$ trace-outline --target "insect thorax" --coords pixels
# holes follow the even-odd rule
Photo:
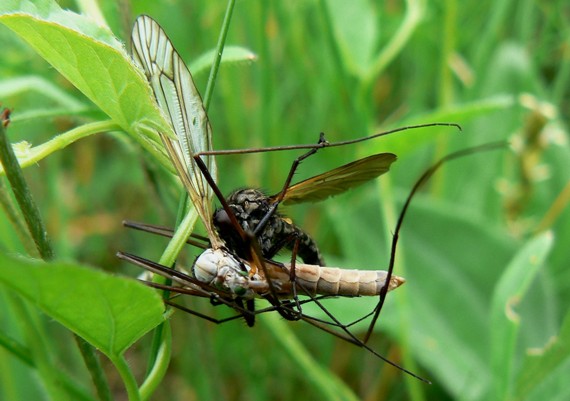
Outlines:
[[[261,233],[256,234],[257,239],[264,257],[271,258],[282,248],[292,249],[297,238],[299,239],[298,255],[306,264],[325,265],[316,244],[312,238],[289,220],[278,213],[274,213],[270,218]],[[261,221],[268,213],[273,202],[271,198],[258,189],[247,188],[235,191],[226,198],[229,205],[243,229],[248,232],[253,233]],[[240,256],[246,258],[248,251],[244,249],[244,245],[237,233],[225,224],[220,224],[223,219],[227,220],[227,216],[222,208],[214,212],[214,224],[218,230],[220,236],[226,243],[228,247],[236,252]]]
[[[195,278],[202,282],[213,286],[227,293],[233,298],[254,299],[256,295],[267,291],[267,282],[261,278],[258,274],[252,275],[248,266],[243,263],[231,253],[223,249],[210,249],[205,250],[196,260],[193,267],[193,273]]]

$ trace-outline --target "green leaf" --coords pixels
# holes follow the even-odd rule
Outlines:
[[[249,49],[239,46],[225,46],[221,62],[223,64],[235,64],[250,63],[257,60],[257,55]],[[193,76],[206,72],[211,68],[215,58],[215,49],[211,49],[194,60],[189,66]]]
[[[139,338],[163,321],[164,306],[160,297],[155,291],[129,279],[111,276],[77,264],[60,262],[45,263],[34,260],[0,254],[0,282],[38,306],[48,315],[86,340],[111,358],[115,358],[120,355]]]
[[[353,401],[359,399],[346,384],[339,380],[329,371],[323,368],[314,360],[309,352],[299,341],[295,336],[289,326],[276,314],[263,314],[259,320],[269,329],[275,340],[298,366],[299,370],[309,377],[311,382],[320,393],[321,399],[326,400],[340,400]]]
[[[362,76],[366,74],[371,66],[374,55],[378,37],[377,26],[377,19],[375,11],[368,0],[357,0],[348,2],[343,0],[327,0],[327,1],[335,38],[346,67],[351,73],[357,76]]]
[[[491,329],[491,344],[490,349],[492,373],[495,378],[494,383],[494,399],[507,399],[510,392],[513,376],[512,372],[514,367],[516,347],[520,324],[519,318],[515,308],[524,296],[552,248],[553,242],[553,237],[551,233],[547,232],[529,241],[514,257],[502,275],[495,289],[491,309],[490,325]]]
[[[400,258],[404,260],[405,270],[396,270],[396,274],[403,274],[407,280],[406,289],[409,293],[409,305],[398,303],[398,309],[402,308],[409,313],[408,319],[411,325],[410,344],[414,354],[434,375],[431,379],[436,380],[452,394],[463,399],[478,399],[493,379],[489,373],[484,356],[488,326],[487,314],[491,292],[495,285],[501,270],[512,254],[512,241],[505,240],[503,232],[499,231],[481,215],[473,214],[463,206],[449,202],[440,202],[419,195],[414,201],[401,236],[402,240]],[[475,374],[478,380],[472,380]]]
[[[156,105],[149,86],[143,74],[132,62],[123,45],[116,39],[108,28],[101,26],[84,16],[60,9],[55,2],[46,0],[33,2],[12,0],[4,2],[0,5],[0,21],[23,39],[56,69],[127,132],[131,134],[144,134],[146,128],[151,127],[162,132],[171,133],[170,126]]]
[[[570,389],[567,385],[567,380],[568,368],[570,365],[570,313],[567,313],[561,328],[559,335],[542,349],[533,351],[533,355],[529,354],[524,361],[522,370],[517,379],[516,387],[514,391],[515,396],[514,399],[519,400],[530,398],[537,399],[566,399],[570,396]],[[552,385],[557,382],[564,385],[561,386]],[[532,394],[536,395],[534,398]]]
[[[14,96],[21,93],[32,92],[36,92],[68,109],[71,111],[84,109],[85,105],[51,82],[40,76],[32,75],[30,76],[22,76],[10,79],[6,79],[0,82],[0,93],[6,97]]]
[[[462,205],[440,201],[419,194],[414,200],[400,236],[394,274],[402,276],[407,280],[406,284],[389,295],[375,330],[387,332],[401,343],[403,334],[409,337],[408,342],[414,357],[431,372],[430,380],[436,381],[450,393],[463,399],[479,399],[492,381],[485,357],[488,332],[488,313],[491,294],[503,268],[513,253],[513,241],[506,239],[504,233],[485,220],[484,216],[474,215]],[[355,264],[341,266],[348,268],[386,269],[389,258],[384,236],[391,236],[393,228],[386,226],[379,216],[373,213],[373,204],[365,202],[358,204],[351,199],[344,202],[351,205],[350,212],[344,219],[339,219],[335,228],[341,233],[351,232],[341,238],[343,250]],[[333,313],[343,322],[351,321],[372,309],[377,302],[378,298],[349,299],[331,306]],[[342,206],[332,205],[334,216]],[[470,380],[476,374],[478,380]]]

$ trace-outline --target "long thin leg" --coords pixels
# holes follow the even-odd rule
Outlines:
[[[298,311],[299,315],[302,315],[302,310],[297,293],[296,269],[296,262],[299,245],[299,238],[296,238],[293,248],[291,256],[290,269],[290,274],[289,278],[291,285],[293,296],[293,300],[295,304]]]
[[[299,286],[311,299],[299,302],[295,292],[295,305],[297,309],[292,309],[285,303],[280,302],[276,305],[258,311],[254,310],[253,300],[247,300],[245,307],[241,299],[228,300],[212,291],[212,287],[200,282],[185,274],[136,256],[125,254],[119,254],[121,258],[169,278],[186,284],[185,280],[198,288],[184,288],[165,285],[149,282],[143,282],[152,287],[180,294],[184,294],[210,298],[218,304],[224,304],[236,310],[239,314],[225,319],[217,319],[168,300],[164,300],[166,304],[211,322],[219,324],[241,318],[245,318],[248,325],[253,325],[256,314],[277,310],[283,317],[289,320],[297,320],[302,319],[313,325],[342,339],[365,349],[386,362],[421,380],[427,381],[385,358],[366,345],[355,336],[320,303],[320,299],[324,299],[328,297],[315,297],[305,288],[295,283],[294,268],[291,269],[291,279],[295,286]],[[332,323],[321,320],[301,313],[301,303],[314,302],[330,317]],[[331,324],[340,329],[345,335],[329,328],[325,324]],[[269,299],[273,304],[276,299]]]
[[[191,309],[184,306],[167,300],[165,303],[171,306],[184,312],[203,319],[216,324],[222,324],[231,321],[243,318],[243,314],[233,316],[223,319],[217,319],[210,316]]]
[[[196,154],[196,156],[226,155],[245,154],[268,152],[291,150],[310,149],[319,149],[325,147],[336,147],[349,145],[358,143],[399,132],[413,129],[433,127],[437,126],[454,127],[460,131],[462,130],[460,125],[455,123],[448,123],[443,122],[439,123],[432,123],[413,125],[401,127],[368,136],[350,140],[334,142],[326,142],[326,144],[315,144],[293,145],[258,148],[239,149],[227,150],[218,150],[204,151]]]
[[[203,283],[192,277],[183,273],[143,258],[137,256],[119,252],[118,257],[159,275],[163,276],[184,286],[191,286],[191,288],[183,288],[149,282],[144,283],[152,287],[177,293],[193,295],[213,299],[220,304],[224,304],[234,309],[239,312],[249,326],[253,326],[255,319],[255,309],[253,300],[246,300],[245,308],[241,298],[228,300],[226,294],[207,284]],[[201,315],[196,311],[195,315]]]
[[[119,257],[144,268],[148,270],[152,267],[152,271],[161,275],[166,278],[170,278],[172,269],[168,269],[149,260],[132,255],[120,252]],[[164,227],[129,221],[123,221],[124,226],[142,231],[160,235],[167,237],[172,237],[174,231]],[[207,292],[201,292],[196,290],[170,286],[157,283],[149,282],[143,280],[143,282],[152,287],[165,290],[193,296],[208,297]],[[189,240],[186,242],[200,248],[205,248],[207,245]],[[300,312],[300,302],[296,296],[296,288],[293,286],[295,302]],[[277,305],[271,308],[272,311],[277,310],[284,304],[280,301]],[[297,320],[300,318],[291,318],[291,315],[283,316],[289,320]],[[296,250],[292,256],[294,261],[296,257]],[[184,275],[184,280],[189,280],[188,276]],[[294,270],[290,273],[294,278]],[[199,285],[197,281],[192,284]],[[277,299],[276,294],[272,299]],[[267,259],[271,259],[272,256],[268,256]],[[292,309],[284,307],[288,310]],[[195,237],[200,239],[200,236]]]
[[[444,157],[438,161],[422,174],[413,187],[408,196],[400,213],[393,236],[390,254],[390,260],[386,279],[386,283],[390,283],[394,267],[396,255],[397,244],[399,237],[399,233],[403,224],[404,219],[413,197],[421,186],[445,163],[463,156],[475,153],[500,149],[504,149],[507,143],[503,141],[501,141],[461,150],[450,154]],[[381,290],[379,302],[375,308],[373,317],[363,341],[365,343],[369,340],[384,304],[388,288],[387,284]]]
[[[333,325],[338,328],[340,332],[330,328],[328,321],[326,325],[318,319],[305,315],[301,318],[308,323],[325,331],[343,340],[365,349],[385,362],[410,375],[426,383],[431,384],[429,380],[423,378],[395,363],[375,351],[358,338],[330,312],[324,306],[317,298],[313,297],[311,293],[305,287],[300,284],[297,284],[312,300],[331,320]]]
[[[239,310],[244,310],[249,313],[243,313],[242,315],[248,327],[253,327],[255,322],[255,307],[253,299],[246,300],[245,305],[242,298],[236,298],[234,303],[238,306]]]
[[[240,314],[230,318],[225,318],[224,321],[228,321],[236,319],[243,318],[243,314],[257,315],[270,312],[274,312],[281,308],[293,311],[289,306],[289,302],[284,302],[278,306],[270,306],[265,308],[252,310],[237,306],[234,300],[231,300],[221,297],[217,294],[208,293],[207,291],[199,291],[188,288],[162,284],[143,280],[138,280],[147,286],[172,293],[176,294],[167,300],[170,304],[174,304],[171,300],[180,295],[188,295],[203,298],[208,298],[213,306],[224,305],[229,307],[240,313]],[[315,299],[319,301],[330,297],[325,295],[316,297],[313,299],[299,300],[299,304],[305,304],[310,302],[314,302]],[[321,320],[315,317],[309,317],[312,319],[320,322],[324,324],[334,324],[327,321]]]
[[[212,286],[202,282],[191,276],[177,270],[169,268],[147,259],[134,255],[122,252],[118,252],[116,257],[143,268],[154,273],[178,283],[183,286],[188,286],[194,289],[198,292],[202,291],[205,296],[211,296],[211,294],[217,294],[220,298],[228,295]]]
[[[253,301],[254,300],[246,301],[246,307],[236,301],[228,302],[224,300],[222,292],[183,273],[166,267],[152,261],[128,253],[118,252],[118,257],[145,269],[169,279],[184,285],[192,285],[199,288],[190,290],[171,286],[154,283],[147,283],[152,287],[195,296],[208,297],[209,294],[216,293],[219,301],[241,312],[248,325],[252,326],[254,322],[255,311]],[[273,305],[273,310],[277,310],[285,318],[289,320],[298,320],[297,312],[289,308],[283,306],[274,288],[272,294],[265,298]],[[127,226],[141,230],[156,233],[160,235],[168,236],[172,236],[172,230],[150,225],[128,222]],[[245,234],[250,246],[252,255],[255,255],[256,260],[255,264],[262,267],[265,272],[265,277],[269,276],[265,268],[264,262],[260,250],[255,251],[255,246],[257,243],[251,235]],[[190,243],[199,247],[204,247],[204,245],[190,240]],[[272,281],[268,280],[269,287],[272,288]],[[247,310],[247,314],[242,312]]]
[[[283,200],[287,191],[291,184],[294,175],[301,162],[313,155],[322,147],[326,146],[327,142],[322,132],[317,143],[320,147],[313,148],[304,154],[296,158],[293,162],[291,166],[287,177],[278,196],[276,197],[274,202],[270,207],[268,211],[255,228],[253,232],[254,238],[265,229],[269,220],[275,213],[279,205]],[[295,263],[297,255],[299,243],[299,239],[296,237],[294,248],[292,253],[290,273],[293,295],[293,299],[298,311],[289,312],[284,309],[278,309],[279,313],[286,319],[291,320],[298,320],[302,314],[302,309],[296,292],[295,277]],[[273,246],[270,251],[271,255],[262,255],[265,257],[271,258],[284,246],[289,242],[283,242],[279,247]],[[284,305],[273,290],[273,301],[269,301],[275,305]]]
[[[173,230],[169,228],[145,223],[124,220],[122,224],[125,227],[162,236],[168,238],[172,238],[174,234]],[[190,237],[196,240],[189,239],[185,242],[191,245],[195,246],[199,248],[206,249],[210,246],[208,238],[197,234],[191,233]]]
[[[228,217],[233,228],[242,239],[244,244],[249,244],[251,259],[253,269],[257,266],[261,267],[266,277],[270,277],[269,276],[256,240],[255,235],[261,232],[284,198],[293,176],[300,163],[305,159],[314,154],[321,148],[330,145],[325,139],[322,132],[316,146],[311,147],[309,151],[294,160],[291,167],[287,178],[284,183],[282,190],[276,198],[270,209],[255,229],[253,234],[253,238],[244,231],[226,201],[225,198],[214,181],[199,154],[194,155],[194,159],[207,181],[219,200]],[[277,306],[281,304],[272,282],[267,279],[271,295],[267,298],[273,305]],[[361,141],[355,140],[335,144],[332,146],[338,146]],[[391,132],[387,132],[372,136],[366,139],[371,139],[379,136],[386,135]],[[381,302],[379,307],[375,316],[376,320],[385,294],[381,298]],[[289,318],[289,314],[281,313],[284,317]],[[455,125],[446,123],[445,125]]]
[[[319,149],[323,147],[328,143],[325,138],[323,133],[321,133],[317,144],[321,147],[316,147],[310,150],[304,154],[296,158],[293,162],[290,168],[289,173],[278,196],[276,197],[274,202],[271,206],[269,210],[266,214],[261,220],[257,226],[254,230],[253,234],[257,236],[266,226],[269,220],[275,212],[280,203],[282,202],[290,185],[294,175],[300,163],[312,155],[314,155]]]

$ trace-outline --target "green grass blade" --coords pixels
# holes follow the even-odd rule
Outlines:
[[[490,342],[491,369],[494,378],[493,399],[508,399],[512,392],[516,346],[520,328],[520,320],[515,308],[530,288],[533,281],[541,268],[553,245],[554,241],[552,233],[547,232],[530,240],[515,256],[503,273],[495,289],[491,309],[490,321],[491,333]]]

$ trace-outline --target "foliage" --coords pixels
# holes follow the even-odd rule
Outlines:
[[[121,229],[123,218],[173,226],[180,191],[154,129],[169,130],[141,74],[130,61],[123,44],[128,42],[129,22],[143,12],[160,22],[193,72],[199,89],[204,93],[226,7],[223,2],[134,2],[130,11],[111,1],[65,3],[66,12],[51,0],[5,0],[0,3],[0,101],[12,111],[12,122],[6,129],[51,239],[55,260],[43,263],[15,254],[35,256],[33,242],[5,184],[0,190],[5,213],[0,216],[1,399],[122,399],[213,399],[496,399],[513,400],[566,399],[570,335],[568,255],[566,245],[570,240],[569,207],[568,82],[570,72],[564,2],[429,2],[414,0],[378,5],[373,1],[311,0],[292,2],[237,1],[232,15],[224,56],[209,107],[216,150],[316,142],[322,130],[329,141],[352,139],[403,125],[441,121],[461,123],[462,133],[444,128],[412,130],[362,144],[323,150],[302,163],[296,181],[374,153],[394,152],[399,159],[379,181],[318,204],[294,206],[286,212],[317,239],[329,264],[350,268],[386,268],[392,231],[402,203],[418,176],[435,160],[455,150],[508,138],[512,149],[474,155],[445,165],[415,198],[401,234],[396,271],[408,283],[389,296],[370,346],[434,383],[428,386],[383,363],[363,350],[300,323],[281,322],[273,316],[262,317],[252,330],[237,322],[217,326],[177,312],[172,319],[172,345],[161,301],[153,290],[116,275],[136,276],[139,272],[113,257],[119,249],[158,260],[169,242]],[[241,186],[258,186],[277,193],[296,152],[217,157],[223,193]],[[344,322],[371,310],[376,299],[335,299],[325,305]],[[89,363],[89,352],[71,342],[73,332],[106,354],[101,369]],[[110,384],[121,378],[124,384],[93,392],[90,382],[102,368]],[[228,311],[192,299],[187,303],[205,313],[223,316]],[[161,348],[145,333],[156,326],[161,334]],[[191,261],[196,252],[189,248],[180,260]]]

